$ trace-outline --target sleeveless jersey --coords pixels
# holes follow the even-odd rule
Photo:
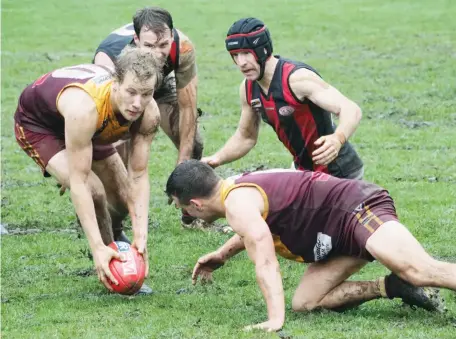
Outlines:
[[[128,131],[131,124],[120,115],[115,114],[112,109],[110,98],[112,80],[110,71],[107,67],[88,64],[62,68],[55,70],[42,76],[32,84],[25,88],[20,96],[17,110],[15,116],[15,121],[26,129],[43,134],[52,134],[64,137],[64,131],[65,121],[63,116],[58,112],[57,105],[58,100],[63,90],[69,87],[77,87],[82,89],[90,95],[96,104],[98,114],[97,129],[93,139],[94,143],[104,144],[111,143],[118,140]]]
[[[275,131],[279,139],[293,155],[295,164],[298,169],[302,169],[325,172],[337,177],[346,177],[360,169],[364,165],[350,143],[345,143],[342,147],[337,158],[327,166],[313,164],[312,153],[316,148],[313,144],[319,137],[334,133],[335,127],[332,121],[331,114],[309,100],[300,101],[291,90],[289,82],[290,75],[298,69],[305,68],[319,75],[317,71],[307,64],[279,58],[269,89],[266,95],[257,82],[245,80],[247,100],[256,114],[261,115],[263,121],[270,125]]]
[[[134,44],[134,39],[135,31],[132,23],[123,26],[114,31],[103,40],[96,50],[95,55],[99,52],[103,52],[108,55],[110,59],[114,62],[124,48],[128,45]],[[178,31],[174,28],[173,31],[174,40],[172,43],[170,52],[163,70],[164,77],[173,71],[177,70],[179,67],[179,48],[180,44]]]
[[[344,242],[346,232],[350,232],[350,219],[356,217],[357,211],[372,202],[377,202],[376,196],[389,193],[379,186],[359,180],[340,179],[321,172],[285,170],[270,170],[249,173],[227,180],[222,191],[223,202],[233,189],[240,187],[256,187],[264,197],[264,210],[263,217],[268,225],[273,236],[277,253],[287,258],[301,262],[312,262],[321,260],[328,256],[330,252],[346,246]]]

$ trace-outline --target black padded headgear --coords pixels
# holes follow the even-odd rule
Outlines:
[[[230,54],[233,54],[241,52],[249,52],[253,54],[260,66],[260,77],[256,80],[260,80],[264,76],[265,62],[272,55],[273,47],[269,31],[265,25],[261,20],[254,18],[245,18],[237,21],[231,26],[227,34],[227,37],[225,41],[226,47]]]

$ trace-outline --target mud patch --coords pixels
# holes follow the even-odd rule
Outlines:
[[[403,126],[410,129],[416,129],[425,127],[429,127],[433,125],[432,123],[424,121],[409,121],[404,119],[400,119],[398,122]]]

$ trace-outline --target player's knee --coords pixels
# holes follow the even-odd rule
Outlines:
[[[318,300],[313,300],[309,298],[303,297],[299,297],[295,295],[292,300],[292,310],[296,312],[309,312],[317,309],[320,307],[319,302]]]

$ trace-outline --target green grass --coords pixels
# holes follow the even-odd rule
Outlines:
[[[12,131],[14,110],[21,90],[40,75],[61,66],[89,62],[96,46],[108,33],[130,19],[136,9],[150,3],[139,1],[103,0],[99,1],[7,0],[2,2],[2,98],[1,104],[2,164],[2,222],[11,230],[38,230],[34,234],[1,236],[2,338],[277,338],[278,334],[244,333],[241,327],[266,319],[266,309],[256,282],[253,267],[245,254],[239,255],[215,274],[215,284],[191,287],[190,273],[197,257],[220,246],[229,236],[218,233],[181,230],[178,211],[168,206],[162,190],[176,159],[176,151],[162,132],[154,142],[150,164],[152,186],[149,247],[152,272],[148,282],[156,292],[153,296],[130,299],[107,293],[90,271],[92,264],[87,257],[88,242],[77,232],[74,213],[68,195],[60,198],[53,179],[44,179],[36,166],[17,145]],[[361,126],[352,140],[366,164],[366,179],[387,187],[395,200],[400,217],[432,255],[456,262],[455,224],[456,214],[456,145],[454,131],[456,127],[455,50],[454,40],[456,4],[452,0],[420,1],[403,0],[395,1],[364,0],[352,1],[232,1],[225,3],[205,0],[157,1],[152,4],[166,7],[173,15],[176,26],[190,36],[196,45],[199,68],[199,105],[208,113],[201,119],[206,155],[216,151],[235,130],[239,117],[238,86],[242,78],[224,48],[224,37],[230,24],[239,18],[252,15],[262,18],[271,29],[276,53],[308,63],[317,68],[326,80],[361,105],[364,114]],[[292,295],[305,267],[280,259],[286,291],[287,320],[281,337],[295,338],[455,338],[456,295],[445,290],[449,313],[436,315],[404,308],[396,301],[375,301],[343,314],[326,313],[294,314],[290,307]],[[268,167],[289,167],[291,158],[269,127],[263,126],[258,145],[247,157],[220,169],[219,173],[226,174],[261,165]],[[378,264],[371,264],[353,278],[372,279],[387,272]]]

